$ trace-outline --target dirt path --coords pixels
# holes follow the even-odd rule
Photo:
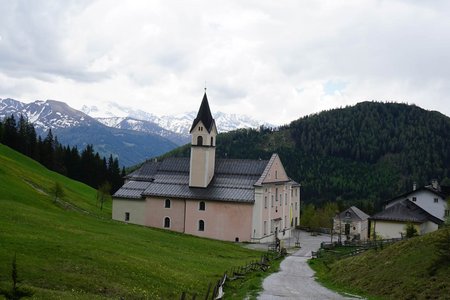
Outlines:
[[[271,275],[264,280],[263,285],[263,290],[257,298],[261,300],[278,299],[318,299],[322,300],[329,299],[354,299],[356,298],[345,297],[324,287],[314,280],[314,271],[309,267],[307,261],[311,256],[311,251],[315,251],[320,248],[321,241],[329,241],[330,237],[326,235],[318,236],[312,236],[305,232],[301,232],[300,242],[302,248],[293,254],[284,259],[280,266],[280,271]]]

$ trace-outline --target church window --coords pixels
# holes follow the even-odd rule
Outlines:
[[[201,211],[205,211],[205,202],[203,201],[202,200],[199,204],[199,210]]]
[[[264,223],[263,227],[264,225],[263,230],[265,236],[267,233],[267,221],[264,221]]]
[[[205,225],[203,220],[199,220],[198,225],[198,231],[204,231],[204,227]]]
[[[287,205],[287,193],[285,193],[285,205]]]
[[[171,201],[168,199],[166,199],[165,202],[165,208],[170,208],[171,206]]]
[[[170,225],[171,221],[169,217],[165,217],[164,220],[164,228],[170,228]]]
[[[125,212],[125,221],[129,221],[130,219],[130,213],[129,212]]]
[[[211,137],[211,146],[214,146],[214,139],[215,138]]]
[[[278,188],[276,188],[275,195],[276,199],[274,200],[278,201]]]
[[[267,197],[266,195],[264,198],[264,205],[266,209],[268,205]]]
[[[275,196],[271,195],[271,207],[275,206],[274,205],[274,197]]]
[[[198,136],[197,139],[197,145],[202,146],[203,144],[203,137],[202,136]]]
[[[279,178],[278,177],[278,174],[276,170],[275,172],[275,179]]]

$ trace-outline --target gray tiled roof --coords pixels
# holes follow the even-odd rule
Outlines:
[[[159,162],[151,161],[147,162],[139,169],[127,176],[128,182],[120,189],[115,193],[114,197],[125,198],[141,198],[147,196],[213,200],[222,201],[245,202],[253,203],[254,199],[254,185],[262,175],[268,163],[266,160],[217,159],[215,165],[215,174],[213,179],[207,188],[193,188],[189,187],[189,158],[168,158]]]
[[[408,200],[404,200],[374,215],[369,219],[376,220],[395,221],[406,222],[419,223],[423,223],[427,221],[431,221],[437,224],[441,224],[443,221],[433,216],[414,203]]]
[[[349,213],[352,220],[358,220],[363,221],[369,218],[369,215],[366,214],[358,208],[354,206],[351,206],[351,207],[343,211],[339,214],[339,216],[341,219],[345,219],[347,213]]]

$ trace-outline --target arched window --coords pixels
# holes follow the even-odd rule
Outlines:
[[[203,140],[202,136],[198,136],[197,139],[197,145],[202,146],[203,144]]]
[[[211,137],[211,146],[214,146],[214,139],[215,138]]]
[[[165,202],[165,208],[170,208],[171,207],[171,203],[170,199],[166,199]]]
[[[165,217],[164,220],[164,228],[170,228],[170,219],[169,217]]]
[[[204,231],[204,221],[203,220],[199,220],[198,227],[198,231]]]
[[[201,211],[205,211],[205,202],[203,201],[202,200],[199,204],[199,210]]]

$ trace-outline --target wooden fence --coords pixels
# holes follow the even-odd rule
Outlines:
[[[191,300],[202,299],[208,300],[211,299],[221,299],[224,295],[224,287],[227,281],[231,281],[245,278],[245,275],[251,272],[258,271],[266,271],[270,266],[270,262],[279,258],[286,255],[286,251],[274,252],[269,251],[262,255],[260,259],[250,262],[244,266],[234,267],[224,273],[223,275],[215,284],[209,283],[207,290],[203,297],[198,295],[197,293],[192,294],[189,298],[186,292],[182,292],[180,299],[184,300],[193,299]]]
[[[330,250],[334,248],[338,245],[342,247],[355,247],[355,250],[347,253],[338,254],[339,258],[344,258],[344,257],[357,255],[366,251],[370,249],[381,249],[385,246],[402,240],[402,238],[391,238],[393,239],[372,240],[364,241],[360,241],[346,242],[342,244],[339,244],[336,242],[331,243],[327,242],[322,242],[321,247],[318,252],[312,251],[312,257],[315,258],[320,257],[321,251]]]

